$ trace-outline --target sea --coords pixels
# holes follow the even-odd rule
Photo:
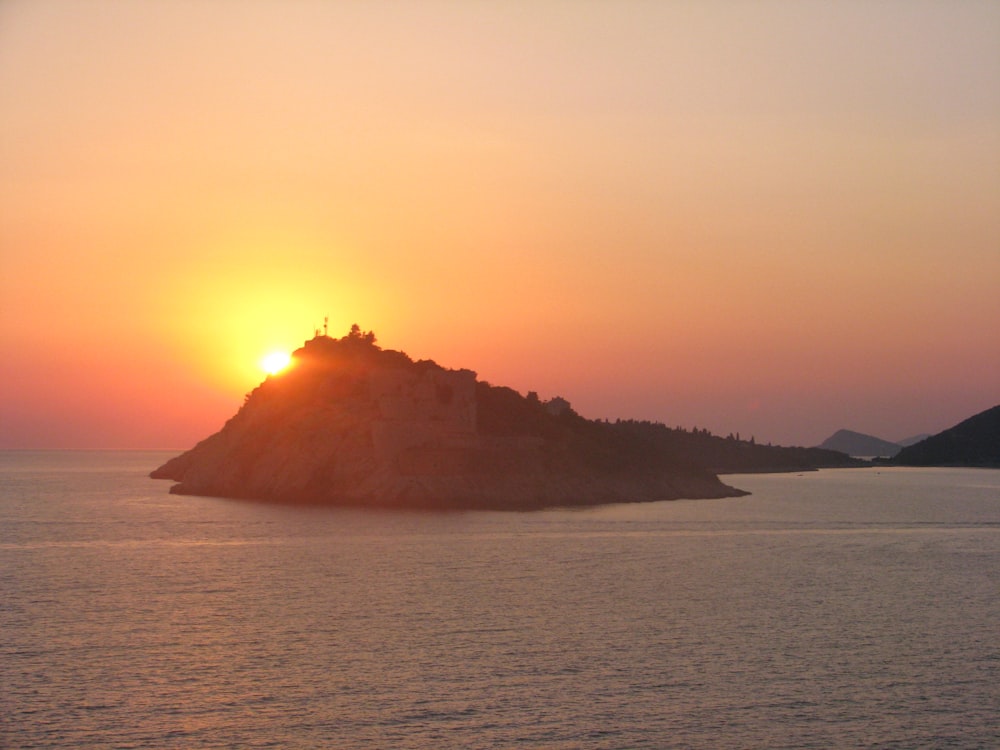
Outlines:
[[[4,452],[0,454],[0,748],[1000,748],[1000,470],[876,468],[723,477],[752,495],[745,497],[523,512],[400,512],[290,507],[168,493],[169,484],[146,475],[173,454],[150,452]]]

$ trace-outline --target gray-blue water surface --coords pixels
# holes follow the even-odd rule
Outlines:
[[[169,453],[0,453],[0,745],[5,747],[226,748],[762,748],[899,747],[971,748],[1000,747],[1000,470],[870,469],[727,477],[729,483],[754,492],[748,497],[522,513],[425,514],[293,508],[167,494],[168,484],[145,478]]]

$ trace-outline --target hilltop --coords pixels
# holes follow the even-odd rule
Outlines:
[[[908,466],[959,466],[1000,468],[1000,404],[973,416],[950,428],[901,450],[890,463]]]
[[[474,371],[446,369],[429,360],[415,361],[402,352],[379,348],[373,335],[355,327],[340,340],[319,334],[294,353],[290,369],[268,378],[248,395],[243,406],[219,431],[152,472],[152,477],[176,480],[171,492],[280,502],[415,508],[534,509],[548,506],[735,496],[747,494],[720,481],[715,472],[802,469],[851,463],[845,455],[817,449],[788,449],[676,429],[648,422],[609,422],[584,419],[561,397],[546,401],[478,380]]]

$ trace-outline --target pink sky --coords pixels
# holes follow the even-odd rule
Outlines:
[[[1000,401],[1000,5],[993,2],[425,2],[4,0],[0,13],[0,448],[185,448],[219,428],[263,376],[256,363],[268,351],[299,347],[327,314],[335,336],[357,321],[385,346],[452,367],[469,367],[490,382],[568,399],[584,416],[644,418],[786,444],[817,444],[842,426],[893,440],[946,428]]]

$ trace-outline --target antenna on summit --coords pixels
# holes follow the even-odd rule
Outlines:
[[[324,336],[328,336],[328,316],[325,316],[324,319],[323,334]]]

